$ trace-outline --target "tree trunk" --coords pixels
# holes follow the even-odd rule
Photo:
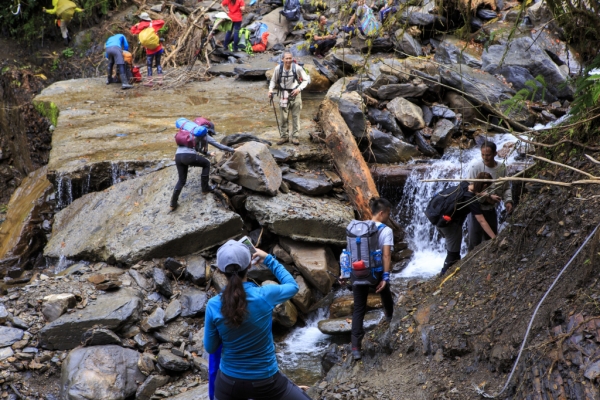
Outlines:
[[[339,174],[344,184],[344,189],[355,209],[362,219],[371,219],[371,214],[369,207],[369,200],[373,197],[378,197],[379,195],[368,166],[359,150],[354,137],[339,112],[337,104],[330,100],[325,100],[321,105],[319,111],[319,121],[325,136],[324,141]]]

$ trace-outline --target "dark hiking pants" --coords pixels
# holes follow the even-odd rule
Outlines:
[[[351,339],[352,343],[352,348],[360,349],[362,339],[364,335],[363,321],[367,308],[367,299],[371,285],[354,285],[352,289],[353,290],[354,304],[354,309],[352,319]],[[383,290],[379,293],[381,297],[386,318],[391,318],[393,314],[393,301],[389,281]]]
[[[468,250],[470,251],[482,242],[490,239],[474,216],[471,213],[468,218]],[[482,213],[486,221],[494,233],[497,234],[498,230],[498,219],[496,210],[495,208],[490,210],[482,210]]]
[[[185,153],[180,154],[176,154],[175,160],[179,178],[175,188],[176,191],[180,191],[185,186],[187,179],[188,171],[189,167],[202,167],[202,176],[208,176],[210,168],[210,162],[205,158],[197,154]]]
[[[250,399],[257,400],[310,400],[310,398],[284,375],[279,372],[267,379],[257,381],[234,378],[230,377],[219,371],[215,383],[215,400],[246,400]]]

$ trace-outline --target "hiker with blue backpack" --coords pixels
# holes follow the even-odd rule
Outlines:
[[[232,23],[230,30],[226,34],[223,44],[226,50],[233,39],[233,50],[234,52],[239,50],[243,51],[245,49],[238,49],[240,39],[239,32],[241,28],[243,17],[242,13],[243,13],[245,9],[245,5],[244,0],[223,0],[221,4],[222,8],[226,12]]]
[[[324,57],[326,53],[330,50],[336,45],[337,39],[336,35],[332,34],[331,33],[327,26],[328,21],[325,15],[320,15],[318,21],[318,25],[317,29],[315,33],[312,37],[311,44],[309,50],[316,56],[320,58]]]
[[[288,120],[291,113],[292,125],[291,142],[295,145],[299,145],[300,113],[302,106],[301,91],[306,88],[310,81],[310,77],[302,67],[296,64],[290,52],[284,52],[282,61],[275,69],[270,81],[268,96],[271,102],[276,89],[279,99],[279,104],[281,112],[281,125],[278,126],[281,138],[277,143],[278,146],[289,142]]]
[[[381,296],[386,321],[391,322],[394,305],[389,283],[391,268],[391,254],[393,250],[394,239],[392,229],[386,225],[390,217],[392,206],[388,200],[381,198],[372,198],[369,204],[372,216],[371,220],[366,221],[352,220],[347,228],[347,249],[342,253],[341,262],[342,272],[351,267],[350,278],[354,300],[354,308],[352,318],[351,338],[353,359],[358,360],[362,358],[361,343],[365,333],[363,325],[369,292],[373,290]],[[341,280],[345,281],[348,277],[342,273]]]
[[[450,267],[461,259],[460,253],[462,241],[463,225],[468,215],[472,213],[483,229],[493,240],[496,236],[484,217],[479,200],[484,197],[486,191],[492,183],[478,181],[471,184],[463,180],[459,185],[450,187],[436,194],[430,201],[426,208],[425,213],[430,222],[435,225],[438,231],[445,239],[445,246],[447,254],[440,276],[444,275]],[[480,172],[475,179],[492,179],[491,175],[486,172]]]
[[[347,26],[341,28],[344,32],[359,35],[370,37],[374,37],[378,35],[381,25],[375,16],[371,7],[370,7],[365,4],[365,0],[358,0],[356,9]],[[358,26],[355,25],[358,21]]]
[[[212,138],[215,133],[214,123],[202,117],[198,117],[193,122],[183,118],[178,118],[175,124],[179,130],[175,136],[175,140],[178,146],[175,157],[176,166],[178,174],[178,180],[171,198],[170,207],[173,212],[178,206],[178,200],[182,190],[186,183],[189,167],[201,167],[201,189],[202,193],[208,193],[213,191],[215,187],[209,185],[209,180],[210,162],[204,157],[197,153],[199,152],[208,156],[208,144],[230,153],[236,151],[232,148],[221,144]]]

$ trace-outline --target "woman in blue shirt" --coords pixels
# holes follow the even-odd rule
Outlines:
[[[291,274],[272,256],[258,249],[252,257],[248,248],[240,242],[230,240],[220,247],[217,253],[217,266],[220,272],[226,275],[228,283],[222,294],[210,299],[206,307],[204,346],[208,353],[215,353],[222,344],[220,367],[215,384],[215,400],[280,400],[305,400],[310,398],[284,375],[279,372],[272,333],[272,313],[275,306],[286,301],[295,295],[299,289]],[[247,281],[246,274],[253,257],[255,262],[261,262],[271,270],[280,284],[261,287]]]

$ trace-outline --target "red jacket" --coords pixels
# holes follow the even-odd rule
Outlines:
[[[158,31],[164,26],[165,22],[162,20],[153,20],[152,22],[146,21],[142,21],[135,25],[131,27],[130,32],[134,35],[138,35],[142,31],[147,28],[152,24],[152,27],[158,35]],[[147,56],[149,55],[157,53],[163,49],[162,44],[161,46],[160,42],[158,47],[152,50],[145,48]]]

